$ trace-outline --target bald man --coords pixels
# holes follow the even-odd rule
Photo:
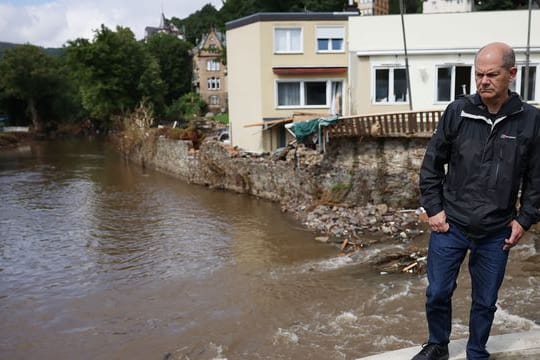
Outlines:
[[[511,47],[503,43],[492,43],[480,48],[475,57],[475,70],[476,94],[461,97],[448,105],[427,148],[420,172],[421,205],[427,210],[431,232],[428,251],[427,275],[429,284],[426,293],[426,313],[429,335],[427,342],[413,360],[445,360],[449,358],[448,349],[452,320],[451,300],[460,268],[465,256],[469,252],[469,271],[472,287],[467,360],[489,359],[486,346],[495,313],[498,292],[503,280],[510,248],[516,245],[529,227],[540,220],[540,111],[521,100],[520,96],[508,89],[516,76],[515,55]],[[517,204],[520,187],[519,208]]]

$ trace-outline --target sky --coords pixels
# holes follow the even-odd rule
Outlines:
[[[46,47],[60,47],[70,40],[81,38],[92,39],[94,35],[94,30],[99,29],[102,23],[110,29],[115,29],[117,25],[128,27],[133,31],[137,39],[143,39],[145,26],[159,26],[162,10],[167,18],[177,17],[181,19],[186,17],[209,3],[220,9],[222,0],[54,0],[0,0],[0,41],[15,43],[26,43]]]

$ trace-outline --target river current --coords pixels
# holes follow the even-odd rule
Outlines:
[[[383,249],[376,246],[365,249],[362,256],[340,257],[335,246],[314,241],[314,235],[279,210],[279,205],[252,197],[219,191],[185,183],[170,176],[127,163],[104,142],[44,142],[0,153],[0,359],[7,359],[315,359],[354,359],[384,351],[421,344],[427,336],[423,310],[426,276],[406,274],[383,275],[369,265],[369,259]],[[540,276],[536,259],[540,242],[531,235],[512,251],[506,278],[500,296],[493,334],[540,329]],[[464,267],[454,301],[453,339],[467,336],[470,283]]]

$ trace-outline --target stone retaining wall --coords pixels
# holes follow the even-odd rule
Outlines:
[[[290,202],[308,204],[327,203],[350,207],[372,204],[385,204],[394,208],[418,208],[418,175],[421,162],[428,139],[382,138],[358,139],[338,139],[328,143],[326,154],[321,154],[313,150],[301,147],[296,150],[292,149],[274,155],[258,156],[243,153],[219,142],[212,141],[203,143],[198,151],[193,151],[190,141],[180,141],[160,138],[155,141],[148,142],[128,155],[131,159],[147,166],[170,173],[188,182],[249,194],[285,204]]]

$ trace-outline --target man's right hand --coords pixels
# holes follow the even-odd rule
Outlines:
[[[449,225],[446,220],[446,215],[444,210],[440,212],[433,216],[428,218],[428,223],[432,231],[442,233],[448,232],[449,229]]]

